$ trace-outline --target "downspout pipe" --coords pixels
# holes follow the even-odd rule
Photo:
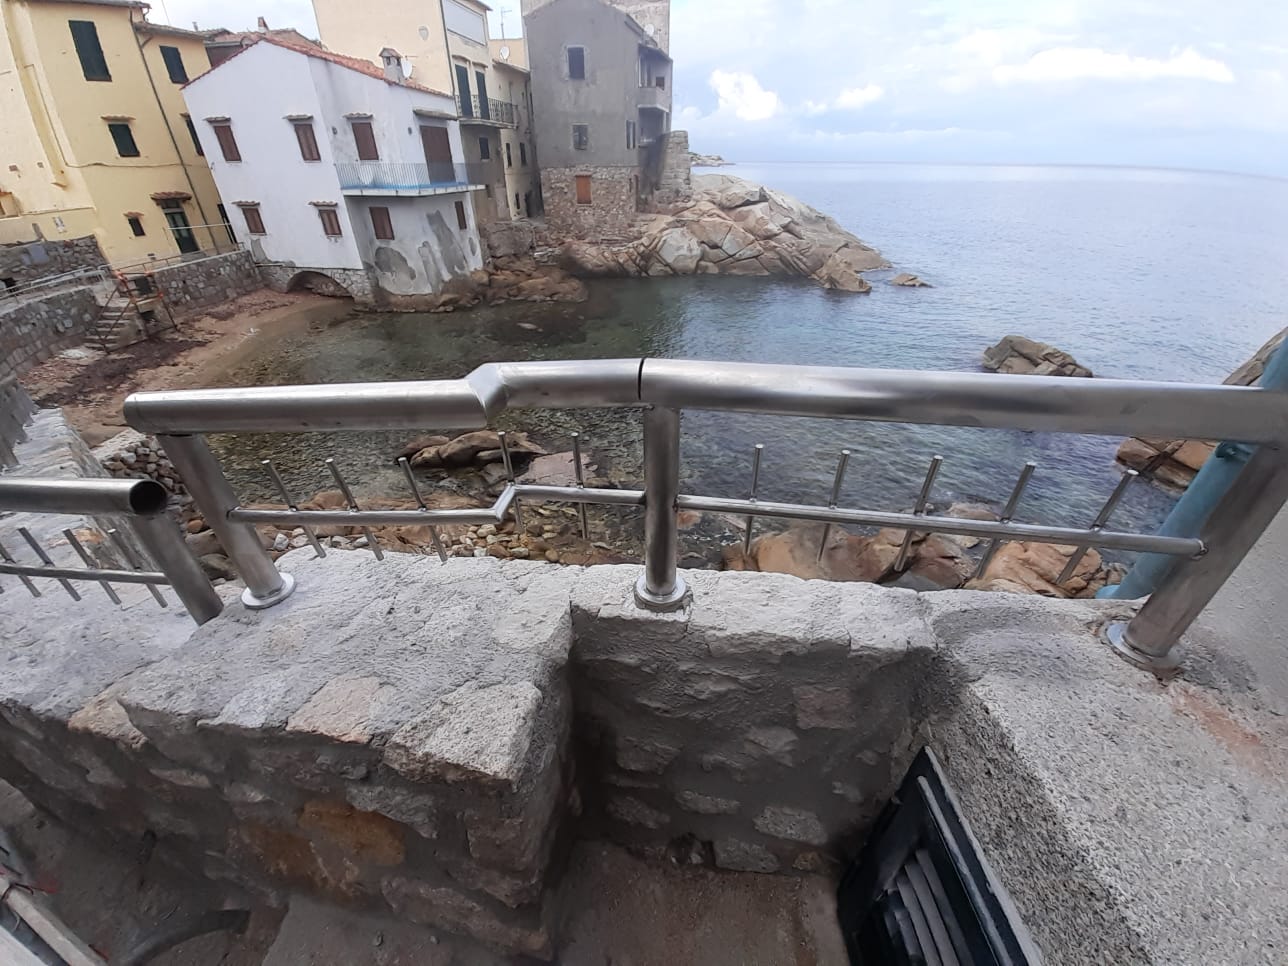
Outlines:
[[[1216,448],[1169,514],[1159,531],[1160,535],[1196,538],[1213,509],[1217,506],[1256,448],[1240,443],[1222,442]],[[1175,563],[1175,557],[1157,554],[1142,554],[1120,584],[1105,587],[1095,596],[1105,599],[1135,600],[1151,594],[1159,585]],[[1263,390],[1288,391],[1288,342],[1284,342],[1269,358],[1258,384]]]

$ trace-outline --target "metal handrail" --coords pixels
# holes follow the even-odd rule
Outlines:
[[[1245,387],[978,374],[645,359],[490,363],[457,380],[155,392],[131,395],[125,402],[125,418],[134,429],[159,435],[164,448],[247,581],[247,602],[268,607],[290,593],[289,577],[279,573],[258,541],[252,524],[320,525],[326,523],[402,525],[495,522],[530,501],[639,505],[645,508],[645,569],[634,590],[639,605],[655,609],[683,607],[688,592],[677,570],[676,511],[686,509],[974,535],[995,541],[1009,539],[1171,554],[1177,558],[1172,573],[1135,618],[1113,637],[1118,651],[1139,665],[1162,671],[1169,666],[1171,649],[1288,499],[1288,467],[1282,446],[1288,437],[1288,393]],[[1107,530],[1108,517],[1123,490],[1121,484],[1093,523],[1082,529],[999,521],[976,521],[926,515],[922,499],[910,514],[826,507],[699,496],[679,493],[679,426],[683,408],[1084,434],[1227,439],[1261,445],[1198,539]],[[634,491],[518,484],[509,472],[509,485],[492,509],[361,511],[309,511],[242,508],[201,434],[229,432],[310,432],[441,427],[482,428],[505,409],[644,407],[644,489]],[[928,492],[938,466],[936,461],[922,489]]]
[[[457,94],[456,101],[459,118],[466,121],[475,120],[492,121],[502,125],[516,126],[516,105],[511,102],[502,101],[494,98],[482,98],[478,95],[471,95],[465,98]]]
[[[339,162],[335,166],[341,190],[387,190],[452,189],[465,190],[472,184],[482,183],[480,172],[474,164],[457,162],[437,162],[433,164],[408,162]]]
[[[109,531],[122,555],[131,566],[130,570],[97,567],[70,529],[63,534],[87,567],[83,568],[59,567],[25,528],[18,528],[21,536],[42,561],[40,565],[20,565],[0,544],[0,575],[17,575],[33,596],[42,596],[30,578],[41,577],[58,580],[73,599],[80,599],[71,581],[97,582],[115,603],[121,602],[111,587],[112,582],[146,584],[160,605],[167,605],[157,586],[169,584],[198,625],[205,623],[222,612],[222,601],[166,512],[168,496],[164,486],[151,479],[120,480],[108,479],[49,480],[0,476],[0,512],[71,515],[126,519],[158,570],[145,570],[137,554],[116,531]]]

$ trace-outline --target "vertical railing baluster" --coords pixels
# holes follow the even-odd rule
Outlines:
[[[757,499],[761,464],[764,445],[759,443],[754,445],[752,471],[752,476],[749,500],[754,503]],[[753,524],[755,518],[755,514],[748,514],[745,520],[745,528],[743,544],[743,555],[749,555],[752,537]]]
[[[678,531],[676,521],[680,463],[680,410],[654,406],[644,412],[644,423],[645,558],[644,571],[636,583],[634,593],[637,604],[643,608],[658,611],[676,610],[684,604],[689,590],[677,570]]]
[[[1000,523],[1010,523],[1018,506],[1019,501],[1028,483],[1036,468],[1036,462],[1029,461],[1025,464],[1000,517]],[[994,539],[989,542],[979,562],[973,575],[976,580],[982,578],[997,551],[1006,541],[999,539]]]
[[[575,472],[576,485],[579,490],[585,490],[584,474],[582,463],[580,432],[572,432],[571,437],[573,449],[573,457]],[[589,540],[589,533],[586,504],[579,501],[578,505],[581,535],[584,540]]]
[[[943,458],[936,454],[932,459],[912,513],[917,516],[923,515],[935,480],[943,462]],[[914,530],[909,529],[905,533],[894,567],[895,572],[902,572],[906,567],[910,549],[915,536]]]
[[[284,481],[270,459],[263,459],[261,464],[269,475],[284,503],[290,511],[295,512],[299,509],[286,486]],[[312,528],[304,525],[303,529],[318,557],[326,557],[326,552]]]
[[[427,512],[428,508],[421,494],[410,465],[408,458],[404,456],[399,458],[398,462],[416,501],[420,511]],[[440,561],[445,565],[448,561],[448,556],[435,526],[429,524],[429,530],[434,547],[440,557]]]
[[[39,558],[45,567],[53,568],[55,564],[40,544],[25,527],[18,527],[17,532]],[[58,582],[73,600],[80,601],[81,597],[69,580],[62,578],[57,578]]]
[[[828,505],[829,509],[835,509],[839,502],[840,494],[851,451],[842,448]],[[819,548],[816,560],[821,561],[825,552],[832,525],[828,522],[824,527],[820,541]]]
[[[1127,488],[1139,475],[1135,469],[1127,469],[1089,528],[1095,532],[1103,529],[1113,511],[1121,500]],[[1056,580],[1057,586],[1062,585],[1072,577],[1078,565],[1091,545],[1079,545]]]
[[[97,565],[71,529],[62,530],[64,537],[73,548],[85,565],[90,568],[95,568]],[[114,604],[121,605],[121,600],[107,580],[97,581]]]
[[[507,480],[510,485],[515,485],[516,479],[512,459],[509,449],[507,433],[500,430],[497,434]],[[519,499],[516,497],[512,502],[515,521],[516,532],[521,533],[524,529],[522,512]]]
[[[360,509],[353,494],[338,468],[334,458],[328,457],[324,462],[345,499],[351,512],[358,513]],[[365,526],[360,526],[360,531],[366,537],[368,544],[377,560],[383,560],[383,553],[371,530]]]
[[[20,580],[33,597],[42,597],[41,591],[35,585],[28,576],[23,575],[19,575]],[[16,560],[11,556],[4,545],[0,542],[0,559],[9,564],[17,564]]]
[[[129,544],[119,530],[112,528],[107,531],[108,536],[117,547],[129,568],[137,572],[145,571],[144,563],[134,549]],[[156,585],[149,583],[145,585],[159,605],[164,608],[168,607],[167,601]]]

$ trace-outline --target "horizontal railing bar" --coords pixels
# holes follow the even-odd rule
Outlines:
[[[822,367],[659,359],[648,358],[641,367],[640,396],[645,404],[682,409],[726,410],[772,414],[1083,434],[1203,439],[1266,443],[1280,442],[1288,438],[1288,393],[1247,387],[977,373]]]
[[[1205,548],[1201,540],[1195,539],[1078,528],[1067,528],[1027,524],[968,520],[959,518],[892,512],[857,510],[697,496],[682,494],[677,498],[677,508],[697,511],[742,514],[753,511],[757,517],[770,517],[826,523],[905,529],[914,528],[920,532],[929,532],[968,535],[990,538],[999,537],[1075,546],[1081,544],[1126,551],[1142,551],[1190,557],[1203,553]]]
[[[114,480],[107,479],[56,480],[13,477],[0,478],[0,511],[58,514],[80,514],[114,516],[152,516],[164,511],[168,498],[166,490],[156,481],[149,479]]]
[[[319,510],[259,509],[237,508],[229,512],[228,519],[235,523],[287,525],[300,527],[335,526],[402,526],[466,524],[471,525],[501,522],[502,516],[490,508],[479,508],[444,510]]]
[[[527,502],[561,502],[585,504],[628,506],[640,506],[644,504],[645,494],[643,490],[601,489],[527,484],[517,484],[515,488],[517,496],[523,498]]]
[[[14,564],[0,562],[0,575],[6,575],[92,581],[107,581],[119,583],[169,585],[170,581],[164,573],[144,571],[133,571],[109,569],[84,569]]]

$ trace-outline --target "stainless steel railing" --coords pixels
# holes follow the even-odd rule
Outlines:
[[[671,610],[684,605],[689,593],[677,569],[677,512],[682,509],[734,513],[753,518],[770,517],[978,536],[995,542],[1013,539],[1166,554],[1177,558],[1169,578],[1129,624],[1107,628],[1106,636],[1123,657],[1158,672],[1175,665],[1172,648],[1288,499],[1284,445],[1288,432],[1288,394],[1255,388],[980,374],[792,366],[651,359],[488,364],[457,380],[199,390],[134,394],[125,403],[126,420],[136,429],[155,434],[247,582],[247,606],[268,607],[290,595],[294,581],[278,571],[256,537],[254,525],[437,525],[499,522],[512,511],[519,520],[523,502],[630,505],[645,509],[645,564],[633,591],[640,607]],[[1087,434],[1236,440],[1259,445],[1256,453],[1197,539],[1110,530],[1109,516],[1131,476],[1116,490],[1095,520],[1084,528],[1018,523],[1010,519],[1032,469],[1026,467],[999,522],[928,515],[924,510],[939,462],[933,464],[912,514],[836,507],[848,453],[843,453],[830,503],[825,506],[763,502],[755,497],[744,499],[683,494],[679,489],[681,410],[724,410],[785,415]],[[243,508],[201,434],[221,432],[312,432],[440,427],[481,428],[506,408],[643,408],[644,484],[640,491],[518,484],[506,458],[508,485],[492,507],[450,511],[421,509],[364,511],[350,498],[350,510],[300,511],[283,488],[284,509]]]
[[[16,531],[40,564],[21,564],[0,541],[0,575],[17,575],[32,597],[43,595],[33,578],[48,578],[57,581],[72,599],[81,600],[73,582],[97,582],[114,603],[121,603],[112,583],[144,584],[163,608],[168,603],[158,587],[169,584],[198,625],[206,622],[222,611],[222,601],[180,535],[177,525],[166,515],[167,491],[154,480],[51,480],[0,476],[0,513],[71,514],[127,520],[134,535],[158,570],[146,569],[146,563],[119,529],[108,529],[107,535],[131,569],[100,568],[78,537],[68,528],[61,534],[85,567],[72,567],[56,565],[48,551],[24,526]]]

